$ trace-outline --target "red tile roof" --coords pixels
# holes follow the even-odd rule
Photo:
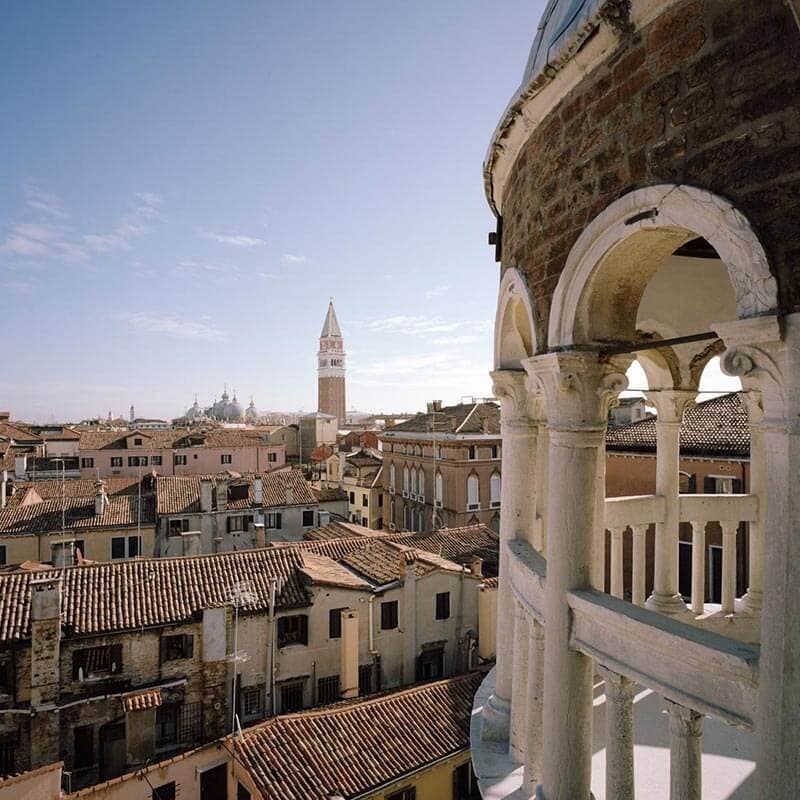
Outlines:
[[[474,673],[442,681],[425,684],[356,701],[349,701],[321,709],[277,717],[246,730],[234,743],[241,761],[266,800],[328,800],[333,796],[352,798],[391,783],[438,760],[468,750],[473,698],[483,676]]]

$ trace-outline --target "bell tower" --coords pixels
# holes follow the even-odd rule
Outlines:
[[[338,417],[339,426],[344,423],[346,411],[345,369],[345,355],[342,335],[331,298],[320,337],[318,357],[318,411]]]

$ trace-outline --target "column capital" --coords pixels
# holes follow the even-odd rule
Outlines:
[[[601,361],[598,353],[570,351],[545,354],[526,359],[523,364],[532,382],[539,386],[544,396],[550,428],[557,430],[603,430],[612,404],[628,384],[625,372],[632,360],[632,356],[621,356]]]
[[[657,414],[656,423],[668,423],[681,424],[685,410],[693,405],[697,396],[697,392],[691,390],[661,389],[644,392],[648,402],[656,408]]]
[[[514,428],[538,427],[541,408],[541,398],[538,392],[532,391],[527,379],[527,374],[521,370],[498,370],[490,373],[493,383],[494,396],[500,401],[501,409],[501,424]]]
[[[635,684],[628,678],[601,665],[598,665],[597,670],[600,675],[603,679],[605,684],[605,694],[613,701],[632,700],[635,692]]]
[[[669,726],[672,733],[681,737],[687,737],[696,738],[702,736],[702,728],[703,714],[700,713],[684,705],[677,703],[664,697],[665,710],[669,713]]]

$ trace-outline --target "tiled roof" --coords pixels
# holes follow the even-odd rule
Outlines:
[[[150,450],[155,449],[171,449],[176,438],[186,432],[182,430],[159,430],[138,431],[134,430],[110,431],[81,430],[80,451],[107,449],[126,449],[128,437],[136,436],[143,439],[143,447],[134,449]]]
[[[234,585],[245,584],[255,597],[254,602],[240,607],[245,611],[265,611],[269,608],[270,580],[277,579],[276,608],[283,609],[306,606],[309,600],[302,582],[303,553],[300,549],[280,548],[261,549],[190,557],[145,559],[97,564],[43,571],[20,570],[0,575],[0,641],[24,639],[30,637],[30,581],[61,576],[62,582],[62,621],[75,635],[108,633],[185,622],[204,609],[229,605]]]
[[[368,542],[362,547],[343,556],[340,561],[379,586],[392,582],[401,578],[400,570],[401,558],[406,565],[413,564],[414,572],[417,577],[422,577],[437,569],[443,569],[449,571],[460,571],[460,566],[435,554],[382,539],[376,539]]]
[[[333,521],[325,525],[305,532],[303,538],[309,541],[322,541],[332,539],[350,538],[356,536],[361,536],[366,537],[387,535],[382,531],[376,531],[354,523],[349,523],[337,521]]]
[[[4,438],[13,440],[18,443],[38,443],[42,441],[41,437],[36,434],[21,423],[17,424],[5,421],[0,423],[0,435]]]
[[[497,589],[499,584],[499,577],[492,577],[490,578],[486,578],[481,581],[482,585],[486,588],[491,589]]]
[[[235,477],[231,474],[200,476],[159,476],[156,481],[159,515],[200,513],[200,502],[201,480],[210,479],[214,488],[223,479],[228,479],[231,485],[248,482],[248,497],[228,502],[228,509],[241,509],[255,507],[255,498],[253,486],[254,475]],[[309,485],[299,470],[283,470],[261,474],[263,497],[262,507],[281,507],[295,505],[314,505],[318,502]],[[287,502],[287,489],[291,489],[291,502]]]
[[[23,481],[14,481],[15,494],[9,499],[9,504],[20,504],[28,492],[35,492],[42,500],[59,499],[62,495],[62,480],[51,480]],[[63,488],[64,496],[68,498],[93,498],[96,492],[95,479],[70,479],[63,482]],[[113,477],[103,479],[107,495],[138,495],[138,477]],[[149,493],[143,485],[142,494]]]
[[[408,420],[386,429],[385,433],[401,435],[405,433],[430,433],[434,431],[449,434],[457,433],[465,436],[488,433],[500,437],[500,409],[495,403],[471,403],[445,407],[434,413],[420,413]]]
[[[303,564],[302,572],[313,584],[340,587],[366,591],[371,591],[372,587],[368,582],[359,577],[342,565],[327,557],[309,552],[302,552]]]
[[[266,800],[327,800],[334,796],[352,798],[395,781],[440,759],[468,749],[473,697],[483,676],[474,673],[442,681],[417,686],[356,701],[348,701],[321,709],[277,717],[248,729],[235,743],[240,759]]]
[[[348,493],[338,487],[326,487],[322,488],[312,487],[312,492],[319,503],[345,500],[343,501],[348,501]]]
[[[155,520],[155,502],[152,496],[142,496],[141,519],[137,513],[138,497],[122,495],[108,497],[108,505],[102,514],[96,514],[94,498],[79,497],[65,498],[63,502],[65,527],[71,530],[80,529],[134,526],[139,520],[143,524],[153,524]],[[11,505],[0,511],[0,533],[20,535],[61,530],[62,524],[62,499],[52,499],[27,505],[21,504]]]
[[[734,393],[720,396],[691,407],[685,412],[680,435],[680,450],[683,455],[697,455],[747,457],[750,449],[750,436],[747,412],[739,395]],[[656,452],[656,420],[654,416],[643,420],[611,429],[606,433],[606,450],[622,452]]]

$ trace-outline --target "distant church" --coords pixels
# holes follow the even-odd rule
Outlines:
[[[329,304],[321,335],[318,356],[318,411],[338,417],[338,425],[344,424],[346,415],[345,358],[342,333],[337,319],[332,299]]]

